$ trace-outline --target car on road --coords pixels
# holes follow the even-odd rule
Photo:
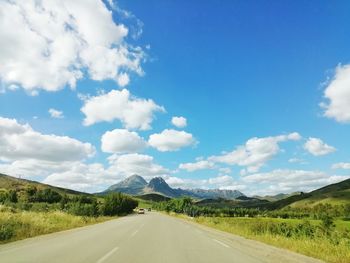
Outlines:
[[[138,209],[138,214],[145,214],[145,210],[143,208],[139,208],[141,209]]]

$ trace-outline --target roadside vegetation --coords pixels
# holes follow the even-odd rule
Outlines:
[[[239,235],[291,250],[305,255],[321,259],[327,262],[342,263],[350,262],[350,204],[344,204],[339,205],[321,204],[311,207],[298,208],[288,207],[276,210],[267,210],[256,208],[216,208],[204,206],[199,206],[190,198],[181,198],[162,202],[154,203],[152,208],[162,211],[184,215],[198,223],[224,231]]]
[[[49,188],[41,189],[31,185],[24,188],[7,190],[5,189],[0,189],[0,243],[4,243],[35,236],[100,222],[113,218],[113,216],[122,216],[131,213],[138,205],[138,201],[126,195],[119,193],[111,193],[105,196],[97,197],[93,195],[83,194],[63,194]]]

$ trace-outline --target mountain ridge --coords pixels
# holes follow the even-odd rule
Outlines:
[[[116,192],[120,192],[129,194],[134,195],[139,195],[155,193],[163,195],[169,197],[174,198],[183,196],[187,196],[200,199],[211,198],[216,198],[235,199],[242,196],[246,196],[238,190],[209,189],[188,189],[174,188],[170,187],[162,177],[155,177],[151,179],[148,183],[141,176],[137,175],[132,175],[124,180],[113,185],[108,188],[101,193]],[[142,184],[139,183],[141,180]]]

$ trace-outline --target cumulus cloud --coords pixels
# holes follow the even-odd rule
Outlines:
[[[295,191],[299,191],[308,192],[324,186],[330,184],[336,183],[349,178],[349,176],[329,175],[323,172],[319,171],[291,170],[278,169],[267,173],[258,173],[250,175],[243,177],[242,181],[247,184],[251,185],[250,192],[256,194],[261,194],[266,195],[266,194],[289,193]]]
[[[52,108],[50,108],[48,112],[49,112],[49,113],[52,118],[56,118],[60,119],[64,118],[63,112]]]
[[[319,104],[324,108],[324,116],[335,119],[337,121],[343,123],[350,123],[350,102],[349,104],[350,98],[350,65],[340,65],[336,68],[335,75],[326,88],[324,92],[324,97],[328,102]]]
[[[199,170],[213,169],[215,166],[215,164],[214,163],[207,160],[203,160],[192,163],[182,163],[179,165],[179,169],[181,169],[185,170],[189,172],[193,172]]]
[[[319,156],[326,155],[332,153],[336,151],[336,148],[332,146],[328,145],[318,138],[314,138],[310,137],[304,145],[304,149],[308,151],[310,153],[315,156]]]
[[[193,136],[193,135],[184,131],[179,131],[170,129],[166,129],[159,133],[158,133],[150,135],[148,143],[151,146],[162,152],[171,151],[176,151],[180,149],[181,148],[196,144],[196,141]]]
[[[146,143],[143,138],[139,136],[136,132],[132,132],[124,129],[115,129],[104,133],[101,139],[101,148],[103,152],[110,153],[133,153],[141,151],[146,147]]]
[[[87,75],[94,80],[112,79],[122,86],[129,84],[129,74],[133,72],[140,75],[144,74],[140,65],[145,57],[143,50],[139,47],[134,47],[127,43],[128,29],[125,25],[115,23],[111,12],[101,0],[81,0],[73,1],[67,0],[41,1],[27,0],[0,1],[0,79],[5,86],[10,88],[13,84],[21,86],[30,93],[35,94],[41,89],[48,91],[56,91],[68,86],[74,89],[77,81]]]
[[[103,121],[110,122],[117,120],[121,121],[124,127],[131,129],[137,129],[146,130],[151,129],[151,124],[154,118],[155,112],[163,112],[166,110],[161,106],[157,105],[152,99],[143,99],[132,96],[128,90],[124,89],[122,90],[112,90],[108,93],[85,98],[83,107],[81,109],[85,116],[83,124],[87,126]]]
[[[247,189],[247,186],[233,179],[233,177],[226,175],[218,176],[205,179],[196,179],[182,178],[171,176],[165,176],[165,180],[170,186],[175,188],[190,189],[210,189],[233,190],[243,190]]]
[[[342,163],[337,163],[332,165],[332,169],[350,169],[350,163],[340,162]]]
[[[136,153],[131,154],[117,155],[113,155],[108,158],[110,166],[108,168],[110,172],[121,174],[124,178],[125,177],[135,174],[141,175],[147,179],[151,178],[155,176],[164,176],[169,174],[171,171],[158,164],[156,164],[153,157],[149,155],[140,154]]]
[[[257,172],[266,162],[270,160],[276,155],[280,152],[279,143],[287,141],[296,141],[301,139],[301,136],[297,132],[286,135],[282,135],[273,137],[269,137],[259,138],[255,137],[250,139],[243,145],[239,146],[234,150],[230,152],[223,154],[219,156],[213,156],[209,157],[209,161],[215,162],[224,163],[232,165],[244,166],[248,168],[244,172]]]
[[[110,185],[115,183],[115,179],[103,165],[99,163],[88,164],[80,162],[77,162],[70,165],[69,169],[53,172],[46,177],[43,181],[43,183],[75,190],[87,192],[97,192],[102,191],[106,189],[106,185]]]
[[[81,160],[91,156],[95,153],[94,147],[89,143],[84,143],[75,139],[65,136],[49,135],[43,134],[33,130],[28,124],[21,124],[16,121],[18,120],[0,117],[0,160],[7,161],[12,161],[24,159],[35,159],[39,160],[60,162]]]
[[[183,128],[187,126],[187,119],[183,117],[179,116],[181,117],[177,117],[176,116],[172,117],[172,121],[171,119],[172,124],[178,128]]]
[[[293,163],[306,164],[306,161],[302,159],[298,158],[297,158],[293,157],[295,158],[291,158],[287,161],[290,163]]]

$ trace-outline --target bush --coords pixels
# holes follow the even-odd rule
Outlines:
[[[105,198],[104,202],[101,206],[100,210],[101,214],[107,216],[122,215],[131,213],[138,205],[138,202],[130,197],[120,193],[109,193]]]
[[[51,204],[54,203],[61,202],[59,201],[63,198],[62,197],[59,193],[48,188],[49,189],[40,190],[36,192],[35,196],[33,201],[40,202],[46,202]]]
[[[78,202],[74,202],[76,203],[69,203],[67,209],[68,213],[75,215],[82,216],[88,216],[92,217],[94,216],[98,216],[98,207],[96,202],[91,204],[82,203]]]
[[[18,202],[18,198],[17,193],[15,190],[10,190],[8,193],[7,199],[9,202],[16,203]]]
[[[0,225],[0,241],[5,241],[11,239],[15,234],[15,230],[13,225],[8,223],[4,223]]]

